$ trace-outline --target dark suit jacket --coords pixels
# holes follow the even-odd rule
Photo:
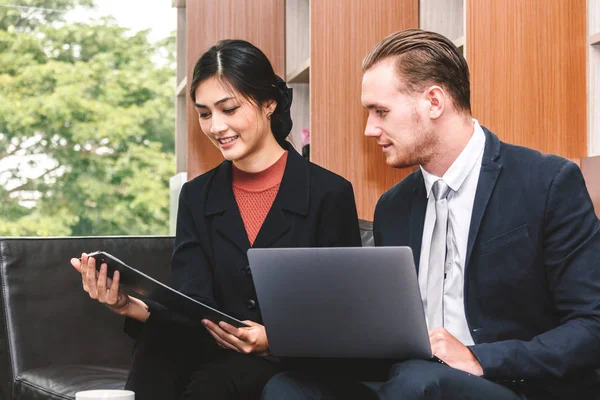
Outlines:
[[[486,378],[521,387],[527,393],[536,396],[548,385],[548,398],[558,394],[562,397],[574,389],[579,394],[594,384],[592,369],[600,366],[600,223],[596,216],[580,170],[575,164],[557,156],[541,154],[533,150],[500,142],[496,136],[485,128],[486,142],[468,239],[464,292],[466,317],[475,345],[470,348],[483,367]],[[376,208],[374,220],[375,244],[381,246],[411,246],[418,269],[427,199],[422,173],[419,169],[381,196]]]
[[[186,183],[183,187],[180,195],[175,248],[172,260],[172,277],[173,287],[195,299],[217,308],[241,320],[262,321],[250,272],[246,253],[250,246],[243,222],[232,189],[232,163],[226,160],[216,168]],[[258,248],[273,247],[324,247],[361,246],[357,214],[352,186],[348,181],[333,173],[303,159],[293,148],[289,148],[289,154],[279,191],[253,246]]]

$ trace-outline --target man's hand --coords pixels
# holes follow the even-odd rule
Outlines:
[[[444,328],[438,328],[428,332],[433,355],[443,361],[451,367],[455,368],[476,376],[483,376],[483,368],[472,352]]]
[[[216,341],[219,346],[226,349],[230,349],[245,354],[254,354],[260,356],[264,356],[269,355],[269,347],[265,329],[263,325],[258,324],[252,321],[242,321],[252,326],[246,327],[236,328],[222,321],[217,324],[205,319],[202,322],[208,331]]]

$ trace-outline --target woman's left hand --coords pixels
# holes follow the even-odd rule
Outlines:
[[[245,327],[237,328],[227,323],[222,321],[217,324],[211,321],[204,319],[202,322],[208,331],[214,338],[219,346],[224,348],[233,350],[245,354],[252,354],[260,356],[265,356],[269,355],[269,346],[264,326],[249,320],[242,321],[251,326]]]

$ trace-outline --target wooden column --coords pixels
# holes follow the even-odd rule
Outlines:
[[[378,199],[382,193],[406,176],[409,171],[393,169],[386,165],[382,152],[373,140],[369,140],[363,136],[367,115],[360,102],[362,74],[361,67],[363,58],[372,47],[389,34],[401,30],[418,26],[418,0],[380,0],[376,1],[358,0],[312,0],[310,15],[311,37],[310,41],[311,55],[310,85],[311,107],[311,161],[339,174],[352,182],[360,218],[372,220],[374,208]]]
[[[220,152],[205,136],[201,130],[198,121],[198,117],[189,96],[189,90],[192,79],[194,66],[199,57],[220,39],[244,39],[254,44],[264,52],[271,62],[277,75],[284,76],[284,0],[196,0],[187,2],[187,138],[187,167],[188,179],[191,179],[213,168],[223,160]]]
[[[562,0],[558,1],[538,0],[467,0],[467,58],[471,72],[472,106],[474,117],[505,141],[533,148],[545,153],[552,153],[569,158],[580,158],[586,155],[586,0]]]

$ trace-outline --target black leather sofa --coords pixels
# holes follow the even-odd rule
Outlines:
[[[84,238],[71,237],[67,238],[0,238],[0,300],[2,320],[0,330],[0,400],[73,399],[77,391],[99,388],[124,388],[133,342],[123,331],[123,319],[89,298],[82,290],[80,277],[70,264],[70,258],[79,254],[101,249],[116,255],[125,262],[135,265],[152,276],[168,284],[170,271],[169,265],[173,244],[173,237],[104,237]],[[364,245],[373,245],[372,224],[361,220],[361,233]]]
[[[69,260],[83,251],[89,252],[100,249],[116,254],[125,261],[141,267],[148,273],[168,283],[170,257],[173,247],[173,237],[136,237],[74,238],[0,238],[1,329],[0,342],[0,399],[73,399],[77,391],[98,388],[123,388],[133,345],[132,341],[123,331],[123,319],[91,299],[83,292],[80,275],[71,266]]]

